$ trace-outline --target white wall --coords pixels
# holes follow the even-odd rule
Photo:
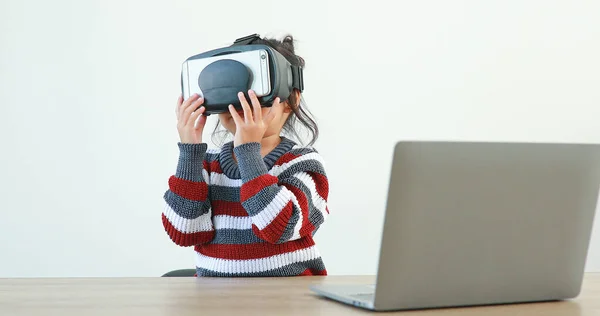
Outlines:
[[[600,142],[600,41],[600,2],[594,1],[312,1],[196,1],[84,1],[3,0],[0,4],[0,193],[2,209],[0,224],[0,277],[43,276],[156,276],[172,269],[193,266],[193,250],[174,246],[163,232],[160,219],[168,176],[174,172],[177,157],[174,103],[178,94],[180,62],[192,54],[227,44],[237,37],[253,33],[278,35],[288,31],[298,38],[298,52],[307,60],[305,98],[320,122],[322,135],[318,146],[328,163],[331,182],[330,218],[317,238],[331,274],[374,273],[393,142],[402,138],[558,141]],[[600,224],[597,220],[586,270],[600,272]]]

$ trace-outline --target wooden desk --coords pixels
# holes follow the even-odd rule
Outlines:
[[[179,316],[192,315],[262,315],[353,315],[368,314],[369,312],[314,296],[307,288],[310,284],[319,283],[345,284],[350,283],[373,283],[374,277],[351,276],[347,277],[330,276],[325,277],[274,278],[270,279],[136,278],[40,279],[0,279],[0,316],[32,315],[90,316],[95,315],[128,316],[175,315]],[[558,302],[445,309],[403,312],[397,314],[422,316],[433,315],[542,315],[546,316],[559,315],[600,315],[600,274],[588,274],[585,279],[581,295],[574,300]]]

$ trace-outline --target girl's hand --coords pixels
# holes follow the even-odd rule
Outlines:
[[[178,99],[176,110],[177,119],[178,119],[177,127],[180,137],[181,143],[186,143],[195,144],[202,143],[202,133],[206,122],[207,116],[202,115],[205,111],[204,107],[197,108],[201,106],[204,100],[198,94],[194,94],[183,103],[183,98],[181,95]]]
[[[274,109],[281,99],[277,98],[267,115],[263,119],[261,106],[254,91],[249,91],[249,95],[252,103],[252,108],[251,108],[242,92],[238,93],[238,97],[241,103],[244,113],[244,118],[240,117],[233,105],[229,105],[229,111],[236,125],[236,130],[234,138],[234,146],[236,147],[243,144],[254,142],[260,143],[268,127],[275,117]]]

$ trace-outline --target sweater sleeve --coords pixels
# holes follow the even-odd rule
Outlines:
[[[261,155],[259,143],[247,143],[234,148],[234,152],[237,158],[242,182],[240,197],[243,206],[251,219],[254,233],[260,238],[268,242],[277,244],[313,235],[323,223],[328,215],[327,201],[329,190],[328,180],[324,168],[321,157],[316,151],[310,150],[306,153],[293,157],[287,156],[290,160],[269,173]]]
[[[165,206],[162,215],[162,221],[165,231],[174,243],[180,246],[191,246],[210,242],[214,237],[214,228],[211,217],[212,212],[208,192],[208,165],[205,160],[207,144],[179,144],[180,155],[175,175],[171,176],[168,181],[169,189],[164,193]]]

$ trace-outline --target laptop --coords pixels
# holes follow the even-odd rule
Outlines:
[[[582,282],[600,186],[600,146],[591,144],[575,144],[417,141],[397,143],[394,149],[375,285],[335,285],[324,283],[311,286],[311,290],[320,296],[373,311],[407,310],[563,300],[578,297]]]

